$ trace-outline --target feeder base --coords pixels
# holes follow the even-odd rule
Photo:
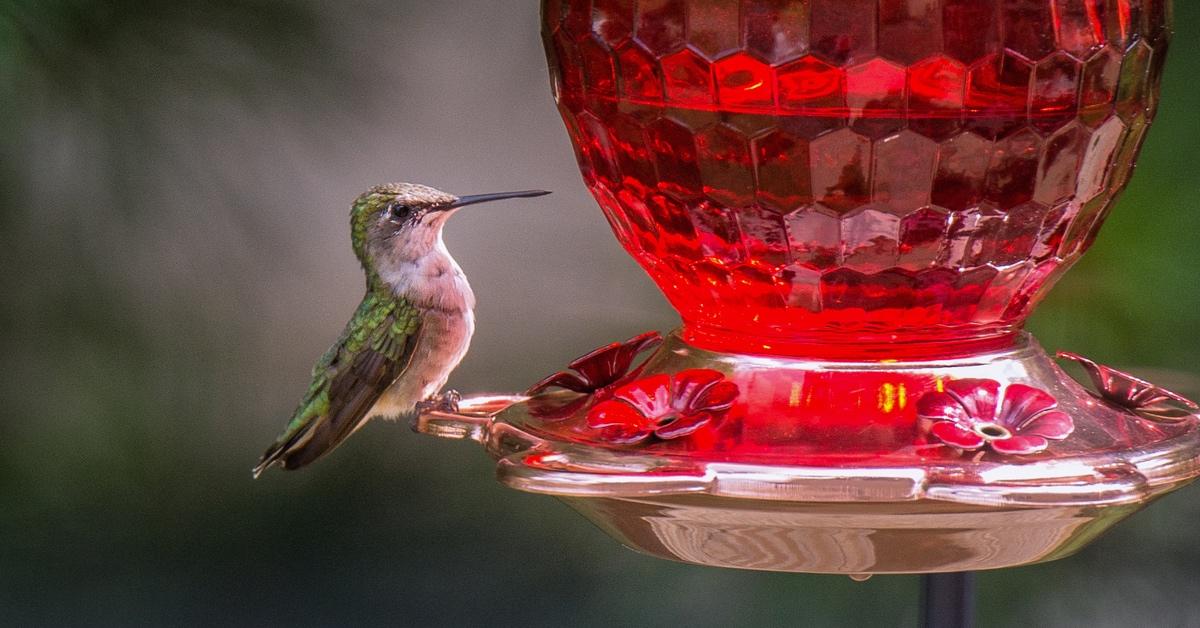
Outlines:
[[[706,495],[680,495],[651,498],[561,498],[625,546],[652,556],[699,565],[767,571],[863,575],[969,571],[1017,566],[1063,558],[1082,548],[1114,524],[1140,509],[1145,504],[1111,506],[985,507],[926,500],[903,503],[809,503],[710,497]]]
[[[497,479],[512,488],[559,497],[628,547],[654,556],[703,565],[759,570],[857,575],[965,571],[1008,567],[1056,559],[1077,551],[1115,523],[1200,475],[1200,423],[1185,399],[1124,374],[1099,367],[1104,390],[1092,393],[1074,381],[1027,335],[1003,351],[945,361],[822,362],[716,353],[695,348],[674,333],[643,365],[611,387],[589,395],[558,390],[527,396],[469,397],[453,412],[431,409],[417,417],[415,430],[436,436],[477,441],[498,461]],[[588,423],[598,403],[626,398],[620,387],[675,381],[691,368],[712,371],[738,387],[737,400],[719,404],[713,424],[679,438],[652,435],[633,443],[612,441],[612,435]],[[1047,441],[1018,451],[1015,445],[1037,441],[1000,442],[1006,437],[1040,435]],[[934,429],[953,418],[963,430]]]

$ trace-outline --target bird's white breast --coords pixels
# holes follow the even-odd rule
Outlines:
[[[421,321],[410,360],[402,374],[382,396],[371,411],[371,415],[396,417],[410,412],[417,403],[437,393],[445,384],[450,374],[466,354],[475,328],[474,315],[475,297],[460,267],[450,256],[439,238],[433,250],[415,263],[401,265],[381,273],[381,277],[420,312]]]

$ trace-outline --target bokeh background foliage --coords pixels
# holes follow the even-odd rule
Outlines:
[[[313,360],[334,337],[360,296],[361,278],[347,244],[346,207],[361,188],[390,179],[418,180],[463,193],[546,186],[556,196],[457,217],[447,237],[480,294],[480,327],[473,352],[451,382],[459,390],[516,390],[593,345],[675,323],[670,308],[618,247],[583,188],[548,93],[534,0],[284,2],[279,0],[0,0],[0,539],[0,624],[321,625],[915,625],[916,578],[884,576],[859,585],[845,578],[722,571],[656,561],[622,549],[556,501],[502,489],[490,480],[492,464],[475,447],[421,438],[396,425],[371,425],[331,458],[306,472],[249,480],[248,468],[291,411]],[[1161,110],[1133,182],[1093,251],[1050,297],[1031,325],[1049,348],[1070,348],[1198,394],[1200,229],[1195,168],[1200,112],[1200,4],[1185,0],[1176,6],[1176,31]],[[980,576],[981,626],[1180,624],[1200,623],[1200,489],[1190,487],[1162,501],[1070,560]]]

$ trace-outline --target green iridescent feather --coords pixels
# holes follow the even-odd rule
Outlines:
[[[403,370],[420,322],[417,309],[385,288],[377,288],[368,292],[338,339],[313,367],[311,384],[284,432],[263,458],[260,470],[281,459],[287,467],[301,466],[310,459],[326,452],[355,430],[362,422],[375,401]],[[338,411],[331,417],[331,407]]]

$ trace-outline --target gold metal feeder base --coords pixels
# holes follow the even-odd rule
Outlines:
[[[852,575],[952,572],[1010,567],[1061,558],[1081,549],[1104,531],[1162,495],[1186,485],[1199,475],[1200,431],[1194,416],[1175,417],[1168,423],[1147,423],[1130,412],[1094,398],[1068,377],[1029,339],[1013,351],[942,363],[886,364],[888,370],[904,373],[968,372],[977,368],[1005,372],[1012,381],[1037,383],[1052,392],[1075,419],[1076,437],[1054,453],[1013,460],[981,455],[915,461],[911,456],[824,464],[821,457],[754,455],[695,456],[684,450],[608,447],[585,438],[583,430],[547,429],[523,395],[464,398],[456,412],[425,410],[413,426],[426,435],[478,441],[498,462],[497,479],[514,489],[557,496],[628,547],[653,556],[702,565],[758,570]],[[646,372],[674,372],[697,363],[710,364],[738,377],[753,369],[779,370],[781,365],[700,351],[673,335],[647,362]],[[884,368],[865,364],[820,364],[821,371]],[[819,368],[805,363],[795,369]]]
[[[965,571],[1009,567],[1062,558],[1082,548],[1115,523],[1140,509],[1145,503],[1103,507],[1060,506],[1027,508],[974,506],[927,500],[897,503],[786,502],[712,497],[703,494],[650,498],[561,498],[627,547],[658,557],[701,565],[770,571],[858,575]]]

